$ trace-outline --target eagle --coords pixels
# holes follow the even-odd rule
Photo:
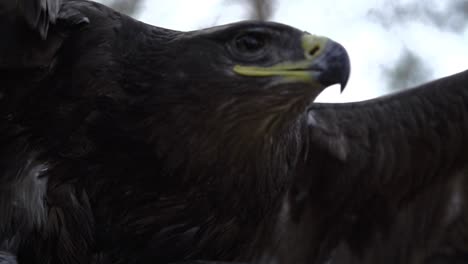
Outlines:
[[[19,263],[163,263],[194,259],[219,260],[248,259],[254,255],[267,231],[265,223],[289,180],[301,146],[301,140],[293,131],[302,124],[297,118],[324,88],[334,84],[345,86],[350,72],[349,58],[344,48],[334,41],[280,24],[249,21],[190,32],[181,32],[150,26],[91,1],[2,1],[0,65],[1,120],[0,169],[2,191],[0,195],[0,252]]]
[[[96,263],[212,263],[219,262],[302,263],[322,263],[329,261],[343,243],[352,246],[353,255],[372,243],[373,235],[389,228],[393,212],[398,211],[432,186],[449,181],[450,175],[464,168],[467,125],[466,113],[468,71],[402,93],[365,102],[346,104],[320,104],[312,102],[324,89],[335,84],[345,87],[350,73],[350,60],[343,46],[329,38],[318,36],[278,23],[247,21],[195,31],[183,32],[147,25],[97,3],[81,0],[6,0],[0,3],[0,133],[0,263]]]

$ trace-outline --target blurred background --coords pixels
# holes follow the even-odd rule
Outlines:
[[[342,102],[364,100],[410,87],[437,78],[468,69],[468,0],[446,0],[442,1],[424,0],[250,0],[206,0],[202,1],[182,0],[101,0],[99,1],[144,22],[158,26],[178,30],[187,31],[249,19],[274,21],[284,23],[312,33],[329,37],[343,44],[350,54],[352,67],[351,77],[347,88],[341,95],[338,87],[326,90],[317,100],[323,102]]]

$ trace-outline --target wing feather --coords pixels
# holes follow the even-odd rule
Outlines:
[[[19,0],[17,1],[19,15],[23,17],[28,25],[34,30],[38,32],[43,40],[47,37],[49,25],[55,23],[56,19],[58,15],[61,0]],[[11,1],[13,0],[6,0]]]

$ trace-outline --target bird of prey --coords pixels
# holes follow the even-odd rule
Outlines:
[[[249,21],[190,32],[175,31],[147,25],[93,2],[81,0],[4,0],[0,5],[0,133],[0,260],[4,263],[180,263],[200,260],[205,262],[324,263],[342,242],[350,244],[355,252],[369,244],[376,230],[385,230],[393,212],[434,184],[447,181],[451,174],[463,165],[466,128],[466,72],[404,93],[368,102],[342,105],[312,103],[324,88],[334,84],[346,85],[350,70],[348,54],[339,43],[280,24]]]
[[[334,84],[346,85],[350,71],[349,58],[344,48],[334,41],[277,23],[248,21],[196,31],[180,32],[147,25],[94,2],[73,0],[59,2],[51,0],[6,0],[0,4],[0,33],[2,37],[0,53],[0,259],[5,263],[166,263],[190,260],[251,260],[269,231],[269,216],[273,214],[294,173],[302,144],[298,129],[300,116],[323,89]]]

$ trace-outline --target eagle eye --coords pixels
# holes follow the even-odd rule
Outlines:
[[[244,54],[245,55],[255,55],[263,50],[266,45],[266,41],[267,41],[264,34],[252,33],[248,33],[239,36],[236,38],[234,44],[237,51]]]

